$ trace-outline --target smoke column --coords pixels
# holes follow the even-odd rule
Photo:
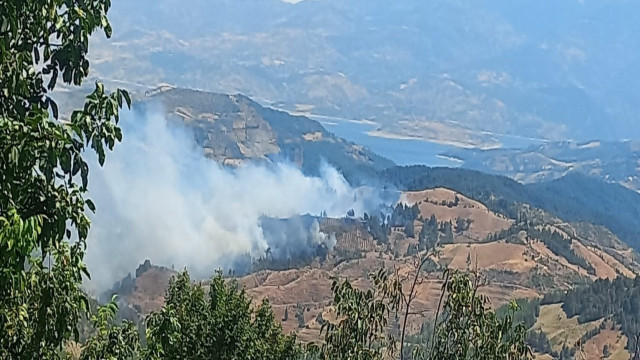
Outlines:
[[[352,188],[337,170],[326,165],[322,166],[319,177],[308,177],[293,165],[286,163],[259,165],[248,165],[233,169],[222,167],[214,161],[204,157],[202,149],[195,144],[192,134],[185,128],[168,123],[158,110],[142,114],[133,111],[122,115],[123,139],[107,157],[104,167],[94,164],[90,172],[90,195],[98,209],[93,217],[86,258],[93,279],[88,289],[105,289],[134,269],[147,258],[158,264],[180,268],[186,267],[197,276],[210,276],[214,269],[247,252],[260,256],[270,246],[259,223],[263,217],[283,218],[303,214],[319,215],[324,211],[330,216],[344,216],[349,209],[354,209],[357,215],[382,203],[376,192],[369,188]],[[291,240],[286,246],[307,246]],[[317,235],[331,242],[336,240]],[[310,231],[317,232],[315,225]]]

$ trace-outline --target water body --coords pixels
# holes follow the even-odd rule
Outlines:
[[[462,163],[440,157],[438,155],[456,147],[415,139],[397,139],[372,136],[366,133],[376,128],[376,124],[371,124],[349,121],[327,121],[318,119],[327,130],[340,137],[366,147],[378,154],[392,160],[399,165],[410,165],[421,164],[431,166],[459,167]]]
[[[462,162],[438,156],[441,154],[457,148],[455,146],[415,139],[399,139],[387,138],[369,135],[368,132],[376,129],[376,125],[360,122],[313,117],[329,131],[340,137],[366,147],[380,155],[392,160],[399,165],[413,165],[418,164],[437,167],[460,167]],[[507,148],[524,148],[541,142],[540,140],[504,135],[494,137]]]

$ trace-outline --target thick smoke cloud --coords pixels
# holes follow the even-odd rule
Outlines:
[[[321,168],[321,177],[308,177],[292,164],[248,165],[233,169],[223,167],[202,155],[202,150],[194,143],[192,134],[183,127],[168,123],[158,110],[142,114],[131,112],[123,115],[123,140],[108,157],[104,167],[93,166],[90,176],[90,195],[97,207],[97,213],[93,216],[86,259],[93,279],[88,288],[105,289],[134,269],[147,258],[158,264],[180,268],[186,267],[197,276],[210,276],[215,268],[232,263],[234,257],[250,252],[255,256],[261,256],[270,245],[288,252],[307,251],[295,249],[320,241],[326,241],[329,248],[336,239],[319,232],[316,223],[309,227],[313,241],[296,242],[295,238],[275,238],[276,243],[270,244],[261,226],[264,217],[283,218],[304,214],[320,215],[323,211],[329,216],[343,216],[351,209],[360,214],[379,205],[381,201],[371,188],[352,188],[337,170],[326,165]],[[276,232],[272,226],[269,231]]]

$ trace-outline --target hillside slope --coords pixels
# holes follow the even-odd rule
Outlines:
[[[417,315],[410,316],[409,325],[410,332],[416,332],[437,307],[444,269],[456,269],[464,271],[471,267],[477,268],[488,282],[479,292],[488,297],[492,306],[498,307],[515,298],[538,298],[547,293],[562,289],[566,290],[595,279],[614,279],[621,275],[632,276],[639,266],[630,254],[634,253],[611,234],[603,243],[599,237],[606,232],[594,226],[570,223],[527,206],[521,206],[518,218],[511,219],[492,211],[481,203],[449,189],[438,188],[402,194],[400,201],[418,205],[415,236],[408,236],[401,230],[391,226],[388,244],[375,240],[363,219],[350,218],[338,219],[325,218],[321,220],[321,230],[335,234],[337,243],[329,253],[304,265],[298,265],[293,261],[287,261],[291,266],[277,270],[265,268],[269,263],[256,262],[251,273],[236,278],[257,302],[264,298],[269,298],[277,318],[281,320],[285,331],[295,331],[303,341],[317,340],[320,327],[316,319],[333,317],[331,286],[333,277],[350,279],[358,287],[365,288],[370,285],[365,275],[380,268],[395,269],[404,276],[415,273],[413,254],[408,251],[409,247],[421,242],[420,228],[432,217],[438,223],[437,235],[440,252],[428,266],[425,281],[420,283],[413,309]],[[173,271],[146,263],[139,268],[134,279],[126,278],[115,289],[128,307],[143,315],[161,306],[163,292]],[[468,228],[458,230],[450,243],[446,243],[446,223],[455,223],[458,218],[470,219]],[[549,337],[554,339],[554,345],[575,341],[583,333],[576,332],[571,335],[557,338],[549,331]],[[565,324],[561,322],[543,326],[545,331]],[[302,319],[296,319],[292,314],[302,314]],[[618,257],[610,256],[610,252],[618,252]]]
[[[263,161],[286,160],[299,165],[306,174],[317,174],[323,160],[335,167],[349,179],[362,178],[373,175],[376,171],[393,166],[393,162],[378,155],[363,147],[338,137],[329,132],[316,121],[303,116],[294,116],[284,112],[266,108],[245,96],[210,93],[196,90],[165,87],[149,92],[134,105],[139,109],[153,106],[159,102],[170,120],[181,122],[194,131],[195,138],[198,144],[202,146],[207,156],[225,165],[239,165],[247,161]]]
[[[542,209],[569,222],[586,222],[603,226],[610,230],[623,241],[635,249],[640,249],[640,239],[637,234],[637,230],[640,226],[640,194],[621,185],[608,183],[599,179],[579,174],[572,174],[554,181],[525,185],[503,176],[492,175],[473,170],[445,168],[431,168],[424,166],[410,166],[406,167],[396,167],[384,170],[379,174],[382,180],[403,190],[417,191],[437,187],[446,187],[483,203],[490,209],[512,218],[517,218],[518,204],[529,204],[534,207]]]

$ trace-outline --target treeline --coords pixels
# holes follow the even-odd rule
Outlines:
[[[636,349],[635,337],[640,333],[640,278],[631,279],[619,275],[614,281],[606,279],[599,279],[589,285],[571,290],[564,294],[558,292],[545,296],[542,303],[563,302],[562,307],[568,317],[577,316],[580,323],[584,323],[604,318],[613,320],[628,339],[628,350],[633,353]]]
[[[539,230],[535,228],[529,228],[527,231],[528,235],[541,241],[555,254],[565,258],[570,263],[583,268],[590,274],[595,275],[595,270],[592,265],[574,251],[571,247],[573,240],[572,238],[565,238],[563,235],[556,231],[552,231],[546,228]]]
[[[390,225],[394,227],[404,227],[404,232],[407,237],[414,237],[415,233],[414,222],[420,216],[420,211],[417,204],[412,205],[414,206],[409,206],[402,203],[398,203],[393,210],[390,219]]]
[[[365,225],[367,230],[374,240],[381,244],[389,244],[389,237],[391,230],[390,222],[390,218],[383,215],[385,214],[380,214],[380,217],[374,214],[370,215],[364,212],[364,219]]]
[[[536,239],[542,242],[556,255],[565,258],[571,264],[576,265],[586,270],[590,274],[595,275],[595,270],[591,264],[585,259],[574,251],[571,246],[573,242],[573,237],[565,238],[562,234],[555,230],[552,231],[545,227],[539,229],[534,225],[532,221],[527,220],[526,215],[520,214],[517,221],[508,228],[489,235],[482,241],[489,242],[503,240],[510,242],[521,242],[517,236],[520,232],[525,231],[528,238],[532,239]]]
[[[503,176],[493,175],[471,170],[455,168],[432,168],[420,165],[395,167],[380,171],[379,176],[382,181],[402,190],[423,190],[428,188],[443,187],[451,189],[485,204],[489,209],[514,219],[518,216],[519,208],[516,204],[528,204],[546,211],[567,221],[582,221],[604,226],[613,232],[622,240],[637,250],[640,249],[640,240],[637,236],[637,230],[640,226],[640,194],[616,184],[607,183],[598,179],[579,174],[571,174],[555,181],[524,185]]]
[[[514,322],[523,324],[528,329],[526,340],[527,344],[535,351],[542,354],[553,354],[557,359],[557,354],[553,353],[549,340],[544,332],[532,329],[540,313],[540,306],[541,304],[539,299],[518,299],[513,302],[518,306],[518,311],[513,314]],[[496,312],[499,317],[503,317],[508,316],[510,304],[506,304],[498,308]]]
[[[422,227],[418,235],[418,244],[413,244],[408,246],[407,251],[405,255],[408,256],[414,255],[425,250],[430,249],[437,245],[453,244],[454,240],[454,226],[451,221],[443,221],[439,222],[433,213],[430,218],[422,221]],[[470,222],[463,220],[464,224],[470,224]]]

